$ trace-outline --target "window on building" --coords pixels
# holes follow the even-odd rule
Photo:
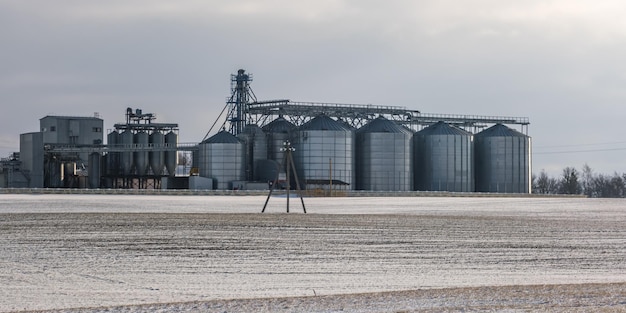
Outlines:
[[[98,133],[102,132],[102,128],[98,127],[93,127],[92,130],[93,132],[97,132]]]
[[[50,126],[50,130],[51,132],[55,132],[56,130],[56,126]]]
[[[69,136],[69,143],[72,144],[77,144],[78,142],[78,136]]]

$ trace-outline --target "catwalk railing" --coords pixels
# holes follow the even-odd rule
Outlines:
[[[282,99],[278,100],[262,101],[250,103],[247,107],[248,123],[255,124],[262,126],[271,121],[272,116],[283,116],[298,126],[321,114],[342,120],[357,128],[380,115],[404,125],[422,127],[441,121],[461,127],[472,127],[479,128],[498,123],[512,125],[520,125],[527,133],[527,128],[530,123],[528,117],[491,116],[483,115],[444,114],[422,113],[417,110],[410,110],[404,107],[366,104],[349,104],[306,102],[294,102]]]
[[[63,153],[87,153],[96,152],[100,153],[109,152],[125,152],[148,151],[194,151],[198,149],[198,143],[193,143],[165,144],[150,144],[123,144],[101,145],[81,145],[59,144],[47,144],[43,147],[46,152]]]

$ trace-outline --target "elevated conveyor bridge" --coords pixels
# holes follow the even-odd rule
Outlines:
[[[258,101],[247,104],[246,109],[249,124],[255,124],[262,126],[268,123],[278,116],[282,116],[289,120],[296,125],[300,125],[320,114],[326,115],[343,121],[356,128],[360,127],[379,116],[395,121],[412,129],[417,130],[435,123],[441,121],[475,132],[494,124],[516,125],[520,127],[520,131],[527,135],[529,122],[528,117],[512,117],[471,115],[422,113],[416,110],[410,110],[404,107],[364,104],[346,104],[311,102],[293,102],[289,100],[271,100],[269,101]]]

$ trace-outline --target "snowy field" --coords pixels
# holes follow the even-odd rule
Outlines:
[[[0,312],[55,310],[62,312],[340,312],[392,312],[477,310],[613,311],[626,310],[626,201],[617,199],[546,198],[304,198],[308,214],[303,214],[299,198],[290,198],[290,214],[285,214],[286,197],[273,197],[265,214],[259,214],[266,197],[89,195],[0,195]]]

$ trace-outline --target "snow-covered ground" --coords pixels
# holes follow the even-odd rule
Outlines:
[[[88,307],[108,307],[121,305],[188,302],[212,300],[335,295],[370,292],[476,287],[546,285],[626,282],[626,202],[619,199],[545,198],[304,198],[308,214],[303,214],[299,198],[290,198],[290,214],[285,214],[286,197],[272,197],[265,214],[260,214],[266,197],[86,195],[0,195],[0,312]]]

